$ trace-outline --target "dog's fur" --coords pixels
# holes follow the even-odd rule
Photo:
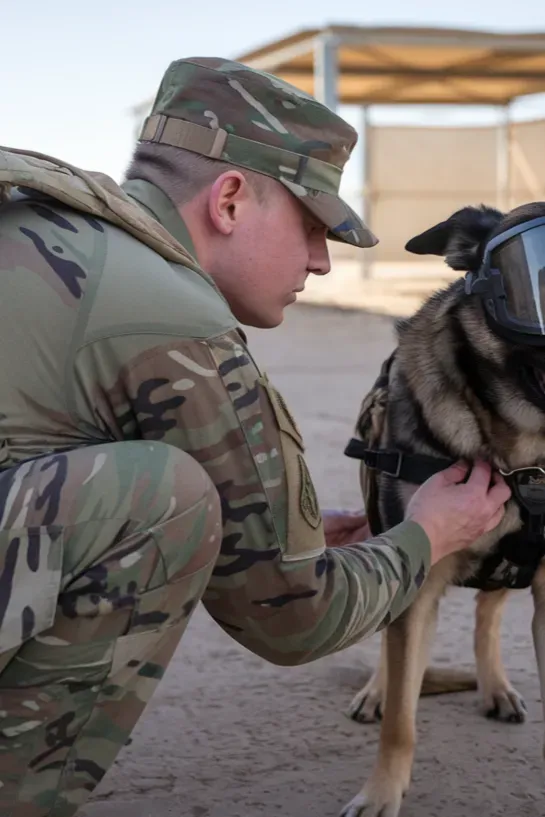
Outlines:
[[[480,457],[505,470],[545,463],[545,397],[533,375],[545,369],[545,346],[514,345],[498,336],[487,324],[480,298],[465,295],[463,277],[430,298],[414,316],[397,324],[397,346],[386,387],[375,388],[363,401],[357,429],[367,446],[472,461]],[[415,719],[420,692],[442,692],[472,687],[472,680],[453,671],[439,678],[428,671],[428,688],[422,686],[440,600],[448,585],[462,583],[476,573],[483,559],[505,534],[516,532],[522,526],[516,501],[510,499],[500,526],[474,543],[470,550],[448,556],[433,566],[416,600],[383,634],[380,667],[352,704],[351,715],[360,720],[373,720],[383,712],[379,753],[375,769],[360,793],[343,811],[343,817],[396,817],[410,782],[415,743]],[[531,203],[504,215],[491,207],[466,207],[406,244],[410,253],[442,255],[451,268],[462,271],[478,271],[487,240],[514,225],[545,214],[545,203]],[[477,594],[475,645],[477,681],[488,716],[523,722],[525,714],[525,703],[508,681],[501,661],[499,627],[508,589]],[[362,488],[369,507],[371,527],[374,535],[401,522],[406,505],[417,487],[362,466]],[[545,697],[545,567],[541,564],[531,585],[535,603],[533,630],[543,701]]]

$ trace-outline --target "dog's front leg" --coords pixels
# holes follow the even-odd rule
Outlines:
[[[526,718],[526,705],[522,697],[508,680],[501,657],[501,621],[505,604],[511,590],[503,589],[486,592],[480,591],[476,598],[476,625],[474,642],[478,683],[487,717],[522,724]]]
[[[481,677],[483,681],[482,692],[485,703],[492,702],[487,708],[488,716],[508,720],[515,720],[510,716],[516,711],[525,711],[525,705],[523,700],[509,683],[502,668],[501,659],[492,668],[499,667],[499,673],[490,673],[491,665],[487,660],[490,645],[481,625],[476,637],[476,648],[478,657],[483,655]],[[367,724],[380,721],[382,717],[387,685],[387,628],[382,634],[379,664],[366,684],[353,698],[348,708],[347,715],[354,721]],[[421,695],[439,695],[477,689],[478,685],[476,676],[473,672],[453,667],[428,666],[425,671],[421,688]],[[477,621],[483,625],[486,616],[480,616]],[[506,680],[504,686],[500,682],[502,678]],[[493,708],[499,703],[499,711]],[[486,606],[486,612],[490,612],[490,607]],[[518,702],[518,709],[515,709],[515,702]]]
[[[545,565],[542,563],[536,574],[532,583],[532,592],[534,600],[534,613],[532,623],[532,631],[537,664],[540,682],[541,697],[543,710],[543,719],[545,722]],[[545,742],[544,740],[543,753],[545,759]]]
[[[417,706],[424,672],[428,662],[429,646],[434,634],[438,605],[446,584],[445,570],[443,564],[437,569],[432,570],[415,601],[408,610],[387,628],[387,691],[382,724],[378,759],[374,771],[360,793],[343,810],[342,817],[397,817],[400,809],[403,796],[409,787],[416,739],[415,723]]]
[[[387,638],[388,628],[382,631],[379,663],[368,682],[357,694],[350,703],[348,714],[350,718],[361,723],[369,723],[381,720],[384,700],[386,696],[387,680]]]

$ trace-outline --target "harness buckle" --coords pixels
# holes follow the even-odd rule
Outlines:
[[[381,471],[385,474],[394,478],[399,478],[401,470],[403,458],[403,454],[398,451],[393,452],[389,452],[383,455],[385,461],[386,459],[395,456],[396,460],[395,470],[391,470],[387,467],[381,467]]]
[[[528,513],[535,533],[539,528],[539,532],[543,537],[543,520],[545,516],[545,469],[541,466],[528,466],[507,471],[502,469],[499,470],[510,486],[514,497],[518,502]]]

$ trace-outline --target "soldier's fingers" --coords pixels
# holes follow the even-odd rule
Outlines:
[[[481,460],[477,460],[473,465],[470,475],[467,481],[467,485],[473,489],[479,489],[486,492],[490,484],[492,470],[490,464]]]
[[[445,484],[453,484],[461,482],[468,473],[469,464],[464,461],[460,460],[439,473],[442,479]]]
[[[489,490],[487,497],[488,502],[491,508],[499,508],[507,502],[512,493],[510,488],[500,474],[497,479]]]

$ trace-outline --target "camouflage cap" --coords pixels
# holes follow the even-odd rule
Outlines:
[[[281,181],[329,230],[329,237],[360,247],[374,246],[378,240],[360,218],[338,195],[342,171],[357,141],[357,133],[350,125],[313,97],[272,75],[223,58],[189,58],[171,62],[161,82],[151,112],[144,124],[139,140],[167,144],[262,173]]]

